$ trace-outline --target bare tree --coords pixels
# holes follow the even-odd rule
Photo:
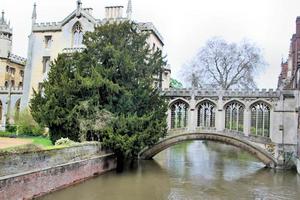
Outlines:
[[[238,43],[228,43],[224,40],[219,38],[213,38],[208,40],[205,46],[201,48],[194,59],[187,65],[183,66],[182,72],[186,81],[194,87],[212,87],[221,89],[240,88],[257,88],[254,79],[254,75],[259,71],[256,71],[265,65],[265,63],[261,51],[255,44],[245,41]]]

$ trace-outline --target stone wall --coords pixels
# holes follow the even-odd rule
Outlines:
[[[31,153],[23,157],[11,157],[12,170],[6,169],[9,165],[8,160],[2,163],[4,165],[0,167],[1,171],[4,170],[10,174],[5,176],[0,177],[0,199],[10,200],[23,199],[31,199],[59,189],[64,188],[99,174],[116,169],[116,157],[111,153],[105,154],[101,151],[99,151],[100,146],[95,144],[69,148],[58,150],[47,151],[35,153]],[[12,174],[13,171],[18,173]],[[5,169],[1,167],[6,166]]]
[[[102,155],[106,153],[101,150],[101,147],[99,143],[87,143],[89,144],[80,145],[67,148],[42,151],[21,153],[10,155],[4,155],[0,156],[0,176],[4,176],[14,174],[23,173],[29,171],[33,169],[42,169],[51,166],[55,166],[67,163],[72,162],[83,160],[91,157],[97,155]]]

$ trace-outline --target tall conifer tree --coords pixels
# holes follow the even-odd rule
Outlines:
[[[140,31],[136,24],[129,22],[124,23],[108,24],[97,27],[94,32],[87,33],[84,37],[84,43],[86,48],[83,52],[74,54],[61,54],[53,64],[49,73],[49,79],[43,83],[44,92],[36,92],[31,102],[32,114],[37,121],[45,126],[49,127],[51,138],[53,142],[62,137],[67,137],[74,140],[100,140],[104,146],[112,150],[121,158],[136,158],[140,150],[155,143],[166,134],[166,102],[159,94],[159,89],[154,87],[154,81],[166,63],[160,50],[153,51],[147,43],[148,34]]]

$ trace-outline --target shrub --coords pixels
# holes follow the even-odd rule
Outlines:
[[[8,132],[12,133],[16,133],[17,129],[17,127],[16,126],[11,124],[8,122],[6,122],[6,125],[5,130]]]
[[[60,139],[55,142],[55,146],[70,146],[75,144],[77,143],[73,141],[68,138],[62,138]]]
[[[16,121],[17,132],[19,135],[34,136],[39,136],[43,135],[44,131],[44,128],[39,125],[33,118],[30,112],[26,109],[19,113],[19,116],[17,120]]]
[[[16,133],[14,133],[6,131],[0,131],[0,137],[6,137],[15,138],[16,137]]]

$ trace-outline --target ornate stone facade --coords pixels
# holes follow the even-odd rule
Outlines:
[[[296,19],[296,33],[292,35],[291,41],[290,44],[290,48],[288,58],[286,62],[282,62],[281,67],[281,73],[278,80],[278,88],[291,89],[300,89],[300,73],[299,69],[300,63],[300,17],[299,15]]]

